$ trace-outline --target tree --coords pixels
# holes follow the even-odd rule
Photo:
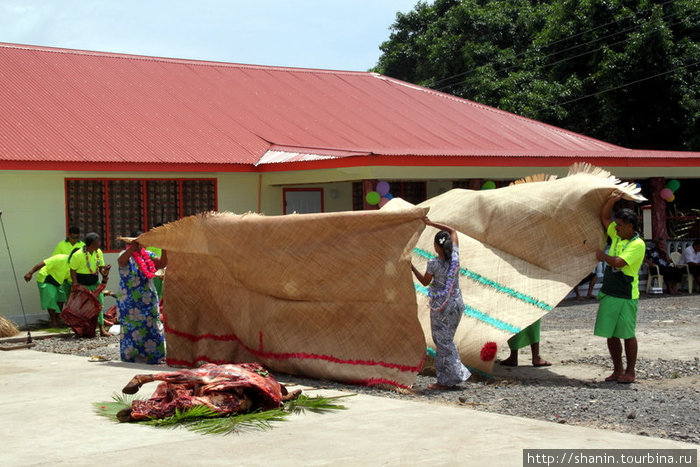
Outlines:
[[[431,4],[421,2],[408,14],[398,13],[389,40],[379,46],[383,53],[374,71],[499,108],[628,147],[654,149],[700,149],[700,79],[697,72],[700,66],[700,0],[618,0],[603,2],[595,0],[437,0]]]

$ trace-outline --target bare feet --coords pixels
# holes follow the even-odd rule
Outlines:
[[[634,372],[624,372],[626,373],[622,375],[617,378],[617,383],[627,384],[635,382],[635,376]]]
[[[607,382],[609,382],[618,381],[618,380],[622,375],[621,373],[613,372],[610,376],[606,377],[604,381]]]

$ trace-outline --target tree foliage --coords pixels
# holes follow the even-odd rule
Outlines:
[[[409,13],[398,13],[389,39],[380,46],[382,54],[373,71],[472,100],[631,148],[700,151],[700,0],[436,0],[432,3],[420,2]]]

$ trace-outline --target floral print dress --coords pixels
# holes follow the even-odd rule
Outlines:
[[[117,303],[121,328],[120,335],[120,345],[121,361],[154,364],[160,363],[165,358],[165,342],[159,315],[159,302],[152,279],[148,279],[139,268],[133,257],[130,257],[127,266],[119,267],[120,279],[120,296]],[[156,257],[155,253],[148,252],[151,259]]]
[[[458,275],[459,267],[459,250],[457,244],[453,248],[451,260],[447,261],[437,258],[428,261],[427,272],[434,276],[429,287],[431,334],[436,347],[436,360],[435,364],[438,384],[445,386],[454,386],[468,379],[471,375],[468,369],[462,364],[459,352],[453,340],[458,325],[465,307],[461,294]]]

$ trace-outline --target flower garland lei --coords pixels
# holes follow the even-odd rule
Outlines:
[[[434,311],[442,311],[448,303],[451,294],[454,287],[457,282],[459,263],[456,252],[453,251],[447,275],[446,283],[444,288],[440,290],[437,290],[431,285],[429,292],[430,297],[435,299],[439,302],[443,302],[439,307],[429,307]]]
[[[132,252],[132,256],[142,274],[148,279],[152,279],[155,275],[156,271],[156,267],[149,254],[143,247],[139,251]]]
[[[83,247],[83,251],[85,255],[86,265],[87,268],[90,274],[95,275],[97,274],[99,267],[100,263],[100,259],[99,256],[97,256],[97,252],[95,252],[95,256],[97,257],[94,271],[92,268],[90,262],[90,254],[86,249],[86,247]]]

